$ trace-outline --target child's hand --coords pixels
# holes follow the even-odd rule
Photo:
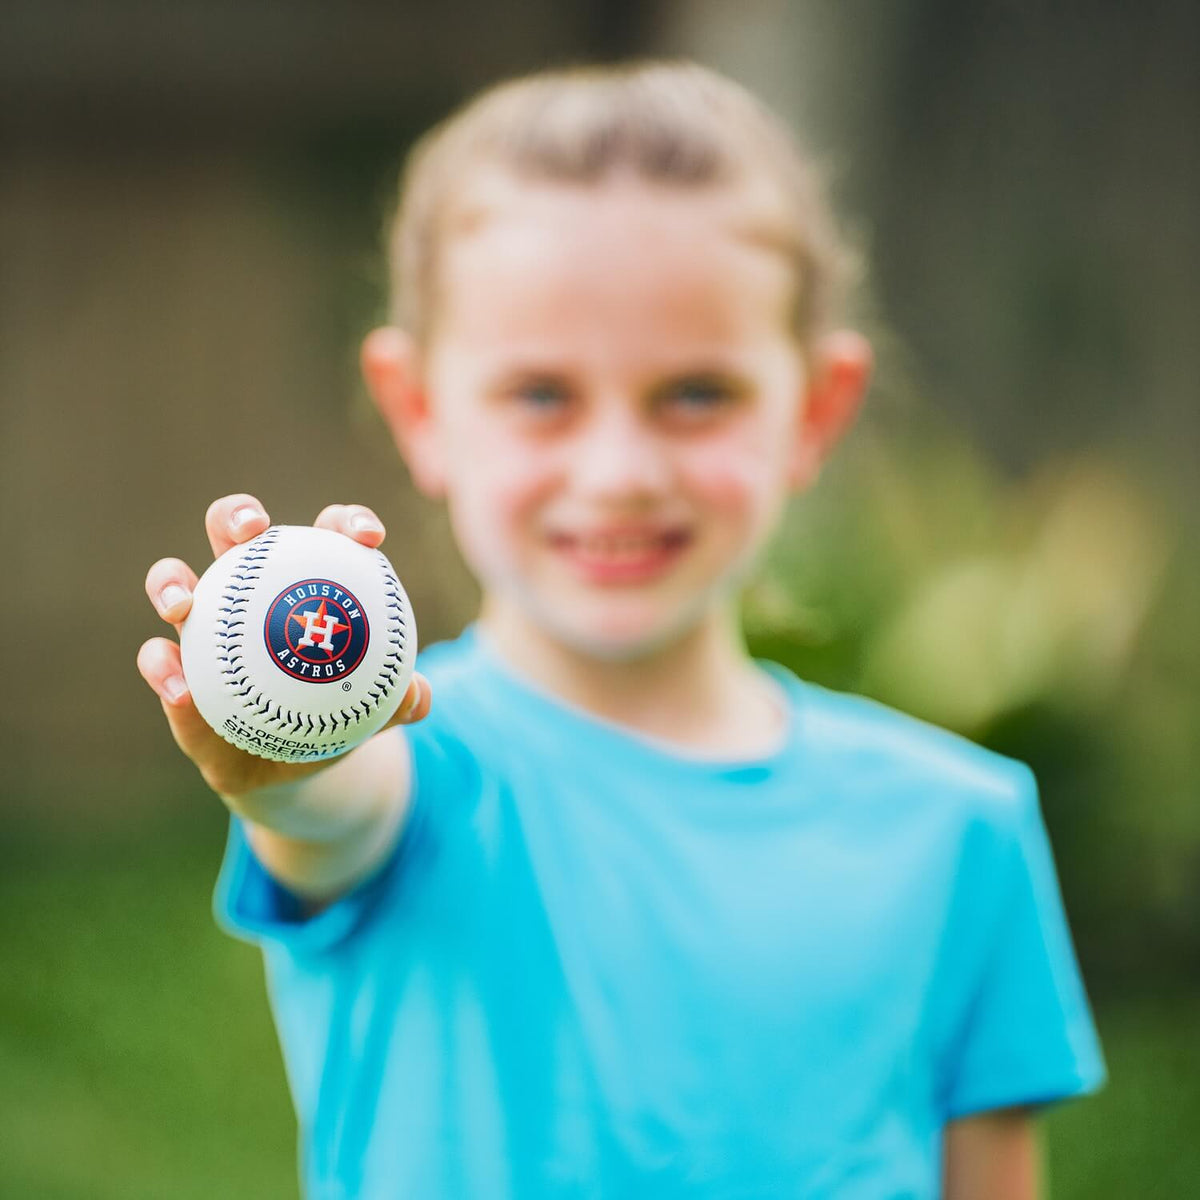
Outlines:
[[[211,729],[194,705],[184,677],[177,640],[159,637],[145,641],[136,659],[140,673],[159,697],[176,743],[196,765],[211,788],[228,801],[263,788],[293,782],[342,760],[294,764],[267,760],[236,749]],[[206,527],[214,557],[262,533],[271,523],[258,499],[242,493],[215,500],[206,513]],[[187,564],[176,558],[163,558],[150,567],[146,579],[146,592],[159,615],[177,631],[189,612],[197,576]],[[341,533],[371,548],[378,547],[386,535],[382,524],[372,511],[359,505],[330,505],[321,512],[314,525]],[[431,688],[422,675],[414,674],[399,708],[385,728],[422,719],[430,710]]]

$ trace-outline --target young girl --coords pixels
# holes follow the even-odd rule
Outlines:
[[[420,488],[447,501],[456,537],[484,592],[480,619],[456,641],[429,649],[393,728],[331,765],[293,767],[247,757],[212,734],[192,705],[174,641],[151,639],[138,659],[179,743],[234,814],[215,909],[225,927],[261,944],[300,1127],[303,1181],[311,1197],[927,1197],[1028,1199],[1038,1190],[1032,1107],[1099,1087],[1105,1071],[1068,932],[1029,769],[863,699],[827,692],[746,655],[734,599],[791,494],[807,487],[855,412],[869,375],[869,347],[835,324],[841,249],[806,165],[777,121],[736,85],[694,65],[651,63],[537,75],[487,92],[421,142],[409,160],[392,239],[393,320],[364,343],[365,378]],[[269,516],[251,495],[217,500],[206,521],[215,554],[262,532]],[[152,566],[146,588],[162,617],[177,626],[187,613],[196,575],[177,559]],[[377,546],[383,525],[361,505],[330,505],[316,523]]]

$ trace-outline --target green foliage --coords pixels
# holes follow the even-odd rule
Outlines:
[[[1089,973],[1111,986],[1134,972],[1200,973],[1200,557],[1185,554],[1186,529],[1167,501],[1101,453],[1049,463],[1028,480],[1005,480],[963,439],[913,414],[903,432],[863,428],[820,486],[794,506],[765,570],[746,596],[745,621],[751,648],[826,686],[862,692],[1030,763],[1036,771],[1078,947]]]

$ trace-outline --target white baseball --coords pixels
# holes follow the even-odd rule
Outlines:
[[[394,713],[409,686],[416,654],[416,628],[409,601],[387,557],[338,533],[317,528],[277,525],[216,559],[196,584],[190,614],[181,628],[180,647],[184,674],[198,710],[215,731],[239,749],[276,761],[310,761],[344,754],[380,729]]]

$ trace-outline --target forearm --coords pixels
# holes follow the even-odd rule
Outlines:
[[[229,808],[246,822],[247,841],[267,872],[297,894],[316,901],[328,901],[352,887],[382,861],[399,836],[408,812],[411,768],[403,739],[395,733],[377,736],[328,768],[299,781],[263,789],[242,797],[223,797]]]
[[[989,1112],[949,1122],[945,1128],[944,1145],[944,1200],[1042,1200],[1045,1194],[1043,1183],[1043,1163],[1038,1125],[1029,1107]]]

